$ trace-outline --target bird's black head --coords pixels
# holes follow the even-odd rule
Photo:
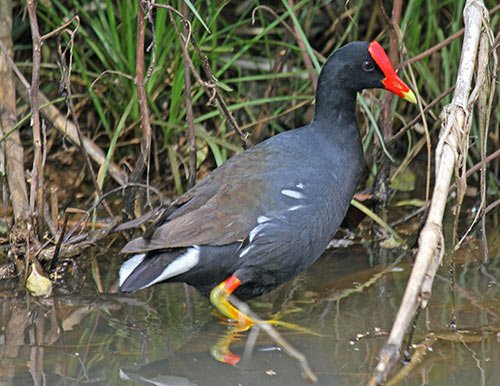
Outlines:
[[[341,88],[345,88],[357,91],[372,88],[381,88],[386,89],[411,102],[415,103],[415,96],[408,86],[399,78],[391,64],[389,59],[385,52],[378,42],[374,41],[370,43],[366,42],[358,41],[347,44],[335,51],[325,64],[321,72],[319,83],[324,83],[331,86],[334,84]]]
[[[323,67],[319,77],[316,98],[316,119],[331,119],[334,115],[346,110],[354,110],[356,92],[371,88],[383,88],[413,103],[417,102],[415,96],[408,86],[398,77],[385,52],[378,42],[374,41],[370,43],[358,41],[349,43],[335,51],[327,61]]]

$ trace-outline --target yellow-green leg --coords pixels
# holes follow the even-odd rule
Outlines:
[[[214,307],[224,316],[238,323],[230,332],[216,343],[212,349],[212,356],[219,361],[232,365],[239,363],[240,357],[230,351],[229,346],[237,337],[239,333],[246,331],[252,327],[255,323],[253,319],[239,310],[229,302],[229,296],[241,285],[241,281],[234,274],[213,289],[210,294],[210,300]],[[315,332],[297,325],[277,320],[267,320],[263,322],[288,328],[294,330],[315,335],[322,335]]]
[[[247,326],[247,330],[255,323],[251,318],[240,311],[229,302],[229,296],[240,286],[241,282],[235,275],[233,275],[215,287],[210,294],[210,300],[214,307],[223,315],[239,323],[240,325]]]

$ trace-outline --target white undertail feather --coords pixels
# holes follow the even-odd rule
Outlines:
[[[122,264],[119,271],[119,285],[121,286],[130,275],[135,269],[143,260],[145,256],[144,252],[143,254],[137,254],[133,256]]]
[[[172,262],[152,281],[143,287],[144,288],[165,280],[172,277],[179,275],[186,272],[198,264],[199,260],[200,250],[200,246],[194,246],[189,248],[184,254],[178,257]]]

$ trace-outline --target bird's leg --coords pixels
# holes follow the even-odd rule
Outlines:
[[[212,356],[217,360],[226,364],[235,365],[240,361],[240,356],[230,351],[230,346],[238,337],[240,333],[246,331],[252,327],[254,323],[252,319],[239,310],[229,302],[229,297],[243,282],[234,274],[218,285],[211,291],[210,296],[211,303],[223,316],[227,317],[236,322],[236,325],[213,346],[211,350]]]
[[[227,364],[234,365],[239,362],[240,357],[230,351],[230,346],[238,336],[238,334],[248,330],[256,323],[251,317],[245,314],[230,303],[229,296],[244,282],[234,274],[215,287],[210,294],[210,300],[214,307],[223,315],[236,322],[235,327],[226,335],[217,342],[211,349],[211,353],[214,358],[219,361]],[[266,320],[261,322],[285,327],[293,330],[316,335],[320,334],[292,323],[289,323],[277,320]]]
[[[243,282],[234,274],[215,287],[210,294],[210,299],[215,308],[223,315],[238,323],[239,327],[239,332],[243,332],[251,328],[256,322],[249,316],[243,313],[229,302],[229,297]],[[274,319],[261,321],[270,324],[280,326],[297,331],[315,335],[322,335],[316,332],[298,325]]]
[[[242,326],[246,326],[248,330],[254,323],[252,319],[239,310],[229,302],[229,297],[242,283],[240,279],[234,274],[215,287],[210,294],[210,301],[221,314],[237,322]]]

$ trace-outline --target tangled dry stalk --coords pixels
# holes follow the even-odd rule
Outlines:
[[[378,385],[386,381],[388,375],[399,357],[404,336],[418,308],[424,308],[430,298],[433,279],[444,255],[444,243],[442,224],[453,173],[464,183],[464,168],[474,108],[478,95],[476,91],[495,83],[490,81],[488,71],[489,55],[493,55],[493,75],[497,66],[492,47],[493,41],[488,19],[488,13],[482,0],[468,0],[464,9],[465,31],[459,70],[452,102],[444,108],[441,115],[442,121],[440,139],[436,149],[436,158],[435,185],[426,223],[419,236],[419,246],[414,265],[404,296],[387,342],[380,352],[379,360],[369,384]],[[460,192],[457,196],[459,206],[463,196]],[[477,76],[475,87],[472,83],[475,71]],[[489,104],[492,100],[492,93],[489,93]]]

